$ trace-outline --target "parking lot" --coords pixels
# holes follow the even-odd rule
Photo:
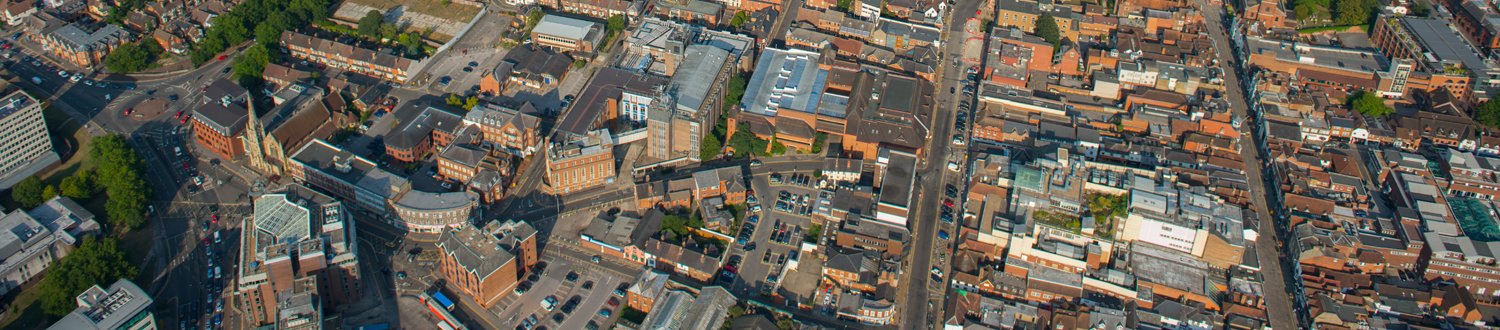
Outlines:
[[[721,275],[721,280],[730,280],[729,290],[737,295],[770,294],[783,285],[790,270],[789,264],[798,263],[801,259],[801,247],[813,224],[810,214],[816,208],[817,184],[812,171],[821,165],[821,161],[787,161],[783,162],[768,162],[763,165],[751,167],[752,175],[751,184],[754,194],[747,197],[750,213],[739,232],[728,256],[727,269],[733,269],[733,275]]]
[[[631,279],[618,276],[611,272],[600,269],[598,265],[591,262],[549,255],[545,255],[539,267],[543,267],[541,271],[533,273],[519,285],[516,291],[521,293],[511,292],[489,311],[499,316],[503,328],[562,329],[595,329],[612,323],[624,302],[623,289]]]

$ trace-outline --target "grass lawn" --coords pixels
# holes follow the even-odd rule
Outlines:
[[[0,320],[0,328],[9,329],[44,329],[57,320],[42,311],[41,306],[37,301],[40,293],[35,287],[41,283],[42,277],[39,277],[29,285],[18,288],[4,299],[8,300],[6,306],[11,306],[4,318]]]
[[[378,8],[383,11],[399,6],[405,6],[406,10],[441,18],[464,24],[468,23],[480,11],[479,7],[465,5],[439,0],[350,0],[351,2],[367,6]]]
[[[61,164],[47,171],[39,173],[45,184],[57,185],[65,177],[69,176],[78,171],[93,168],[94,164],[88,155],[88,151],[94,137],[81,129],[81,124],[55,107],[46,107],[44,111],[44,116],[48,125],[49,132],[54,138],[54,146],[64,160]]]

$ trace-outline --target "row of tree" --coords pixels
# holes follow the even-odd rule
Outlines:
[[[419,56],[425,53],[425,45],[421,34],[413,32],[404,32],[394,23],[386,22],[384,17],[378,10],[370,10],[357,22],[356,36],[383,43],[394,42],[398,45],[408,54]]]
[[[195,44],[191,53],[192,60],[196,63],[202,63],[214,58],[230,47],[254,38],[263,44],[268,43],[273,45],[279,41],[281,33],[293,27],[302,26],[329,18],[330,12],[331,0],[248,0],[224,14],[213,19],[213,23],[199,42]]]

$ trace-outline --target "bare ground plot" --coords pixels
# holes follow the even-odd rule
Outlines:
[[[460,31],[469,23],[480,10],[480,8],[456,3],[443,4],[441,0],[351,0],[341,3],[333,17],[350,22],[356,22],[371,10],[377,10],[385,14],[387,21],[394,22],[410,31],[425,31],[430,29],[434,32],[426,37],[445,43]]]

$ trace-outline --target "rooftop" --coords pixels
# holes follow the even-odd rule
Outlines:
[[[818,67],[821,55],[815,52],[797,49],[785,50],[766,47],[761,56],[741,102],[741,108],[749,112],[772,117],[781,109],[785,109],[813,113],[819,103],[827,83],[828,71]]]
[[[553,15],[545,15],[533,28],[533,33],[541,33],[564,38],[581,40],[588,39],[590,34],[599,28],[597,23],[585,20]]]
[[[484,232],[470,224],[466,223],[454,228],[446,230],[439,239],[437,245],[443,253],[452,256],[457,263],[467,271],[476,275],[480,282],[517,257],[511,252],[502,248],[502,242],[492,234]]]
[[[76,297],[76,302],[80,306],[47,329],[72,330],[101,329],[129,329],[140,325],[145,319],[137,317],[144,313],[150,313],[149,307],[154,301],[147,293],[134,283],[121,278],[107,289],[94,285]]]

